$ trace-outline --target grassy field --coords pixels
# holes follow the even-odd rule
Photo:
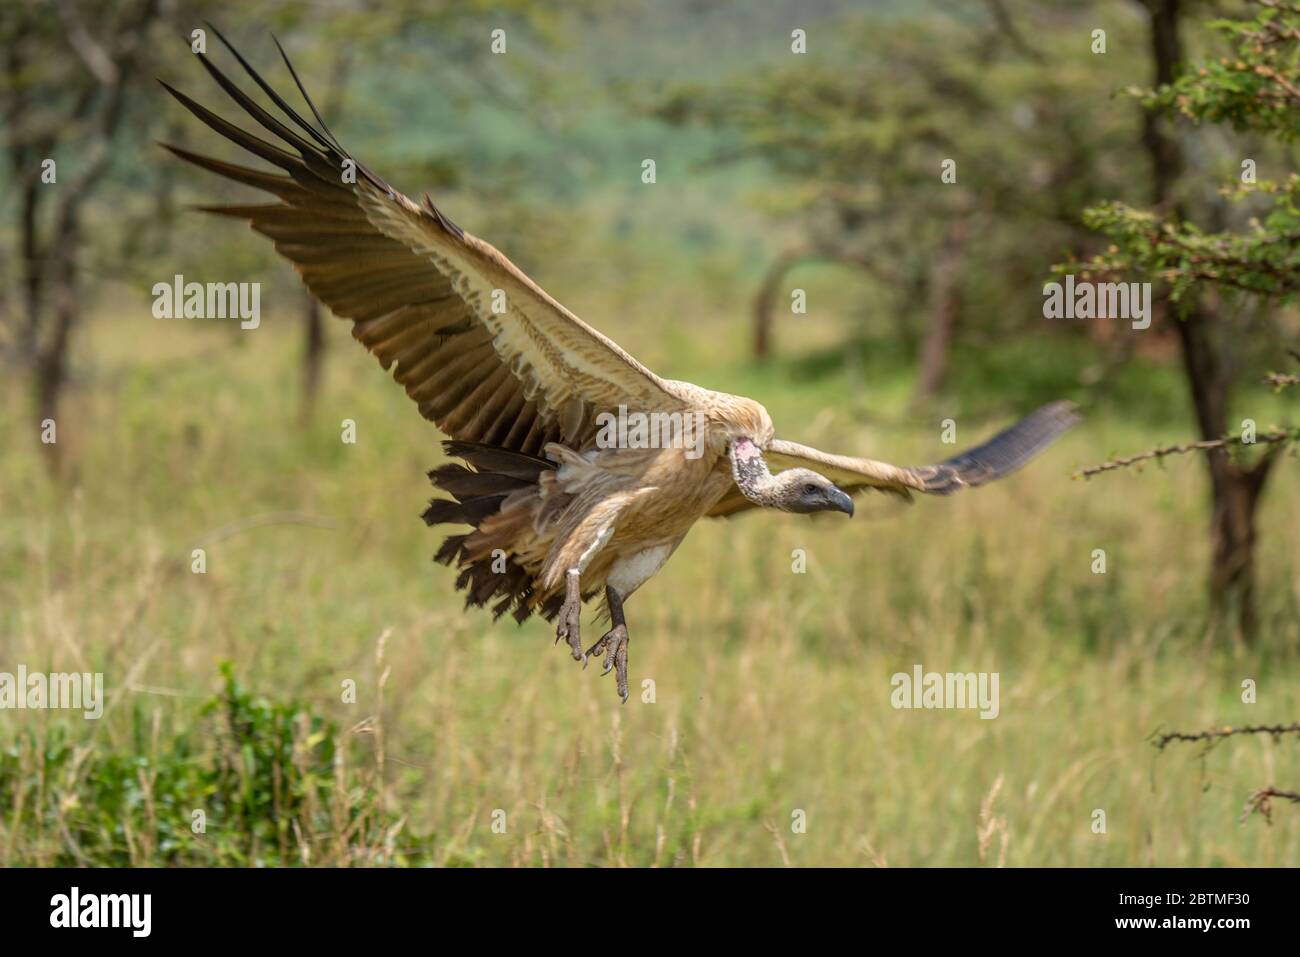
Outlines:
[[[610,677],[577,667],[541,621],[521,627],[462,611],[449,572],[430,561],[439,539],[417,518],[431,492],[423,473],[441,459],[436,432],[337,327],[321,403],[310,426],[297,424],[297,330],[290,315],[270,316],[254,334],[148,320],[146,307],[119,303],[90,325],[83,355],[94,355],[59,424],[69,476],[58,486],[45,479],[19,383],[4,383],[0,443],[0,669],[103,671],[109,708],[98,723],[51,711],[0,714],[0,863],[614,865],[1272,865],[1300,863],[1300,810],[1238,821],[1253,788],[1300,786],[1296,740],[1233,739],[1207,755],[1185,744],[1158,755],[1147,739],[1155,730],[1294,721],[1300,716],[1300,562],[1292,530],[1300,503],[1295,462],[1280,465],[1261,517],[1262,640],[1252,650],[1204,640],[1205,521],[1202,466],[1190,457],[1147,472],[1071,482],[1076,467],[1188,434],[1175,369],[1134,366],[1082,425],[1025,472],[973,494],[900,506],[882,496],[862,503],[853,522],[761,514],[697,527],[662,574],[629,603],[632,700],[620,706]],[[963,365],[951,405],[926,418],[904,413],[909,370],[886,360],[868,366],[857,400],[835,351],[847,328],[826,317],[778,333],[791,357],[759,372],[741,362],[745,329],[703,318],[715,306],[664,289],[649,301],[581,302],[547,285],[662,373],[761,398],[784,434],[833,449],[913,462],[943,457],[937,421],[952,415],[967,446],[1054,387],[1016,381],[1016,355],[1078,369],[1090,360],[1058,342],[1007,342],[1001,367]],[[892,709],[890,676],[920,663],[928,670],[999,672],[1001,715]],[[1276,399],[1252,396],[1261,424],[1277,417]],[[207,573],[191,573],[192,548],[206,548]],[[1239,700],[1245,678],[1258,682],[1258,704]],[[344,418],[357,422],[356,445],[339,441]],[[792,573],[792,550],[807,550],[807,573]],[[1096,548],[1107,551],[1107,573],[1091,572]],[[1106,833],[1093,833],[1094,810],[1105,811]],[[294,523],[257,524],[288,512]],[[637,693],[652,678],[654,703]]]

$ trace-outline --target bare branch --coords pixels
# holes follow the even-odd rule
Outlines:
[[[1276,798],[1300,805],[1300,792],[1283,790],[1270,786],[1253,792],[1246,804],[1240,819],[1243,824],[1249,816],[1255,813],[1261,814],[1270,826],[1272,823],[1272,800]]]
[[[1171,743],[1205,741],[1208,746],[1212,746],[1222,739],[1232,736],[1266,734],[1278,737],[1284,734],[1300,734],[1300,721],[1289,725],[1233,726],[1226,726],[1193,733],[1171,732],[1159,735],[1153,739],[1153,746],[1162,751]]]
[[[1039,63],[1043,62],[1044,58],[1041,52],[1032,46],[1018,29],[1014,21],[1001,0],[984,0],[998,28],[1010,42],[1012,46],[1028,58]]]
[[[1196,451],[1210,451],[1234,445],[1268,444],[1294,441],[1300,438],[1300,428],[1271,432],[1256,436],[1253,443],[1247,443],[1239,436],[1226,436],[1222,438],[1156,448],[1130,456],[1117,458],[1097,465],[1087,467],[1075,473],[1072,478],[1087,478],[1100,473],[1126,468],[1141,462],[1154,459],[1159,460],[1169,455],[1184,454]]]
[[[251,529],[283,525],[301,525],[333,530],[339,526],[333,519],[295,512],[277,512],[255,516],[228,524],[205,534],[196,540],[196,546],[206,546]]]
[[[67,0],[60,0],[57,4],[58,11],[66,29],[66,35],[69,43],[75,52],[100,85],[104,87],[116,87],[120,78],[120,72],[112,56],[98,43],[90,35],[76,10],[75,5]]]

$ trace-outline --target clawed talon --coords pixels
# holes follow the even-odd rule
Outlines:
[[[573,659],[586,665],[586,657],[582,650],[580,634],[581,600],[578,574],[569,573],[566,583],[566,599],[559,612],[556,634],[556,644],[562,638],[567,639]]]
[[[612,620],[612,627],[584,653],[580,639],[581,595],[578,569],[568,572],[566,583],[566,598],[559,611],[556,632],[556,644],[562,638],[568,641],[574,661],[582,661],[584,671],[591,657],[606,656],[602,675],[615,671],[617,691],[624,704],[629,698],[627,673],[628,655],[628,631],[623,617],[622,596],[611,586],[606,585],[606,597]]]
[[[618,694],[625,704],[629,696],[627,676],[628,648],[628,636],[626,625],[621,623],[614,626],[585,653],[589,657],[597,657],[605,653],[605,664],[601,674],[608,674],[611,670],[615,670]]]
[[[562,638],[567,640],[574,660],[586,663],[581,644],[580,631],[581,604],[577,603],[570,603],[566,601],[559,614],[559,623],[557,627],[557,643]]]

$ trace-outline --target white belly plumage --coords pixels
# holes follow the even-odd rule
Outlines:
[[[674,544],[666,543],[641,550],[633,555],[616,560],[611,566],[606,579],[607,584],[613,587],[620,595],[627,597],[660,569],[675,548]]]

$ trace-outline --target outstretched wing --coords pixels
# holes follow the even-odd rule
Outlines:
[[[902,467],[874,460],[830,454],[798,443],[774,439],[763,455],[771,471],[800,467],[816,470],[849,494],[866,489],[878,489],[910,498],[913,491],[943,495],[968,487],[975,487],[1000,478],[1022,467],[1080,419],[1073,403],[1061,401],[1049,404],[1032,413],[983,444],[936,465],[913,467]],[[734,488],[709,511],[709,516],[720,517],[737,513],[753,505]]]
[[[165,147],[178,157],[210,171],[275,195],[281,202],[262,205],[206,206],[204,211],[245,220],[293,264],[312,293],[338,315],[353,321],[353,335],[390,371],[426,417],[453,438],[536,455],[552,440],[581,448],[595,437],[595,415],[622,405],[641,410],[679,411],[688,407],[676,389],[553,299],[492,246],[464,231],[442,214],[427,196],[419,206],[352,159],[328,130],[285,55],[285,62],[319,124],[319,129],[294,111],[218,32],[218,36],[253,80],[284,114],[279,118],[261,106],[199,53],[200,61],[220,87],[279,143],[264,140],[221,118],[165,83],[164,87],[207,126],[288,175],[279,175],[227,163],[173,146]]]

